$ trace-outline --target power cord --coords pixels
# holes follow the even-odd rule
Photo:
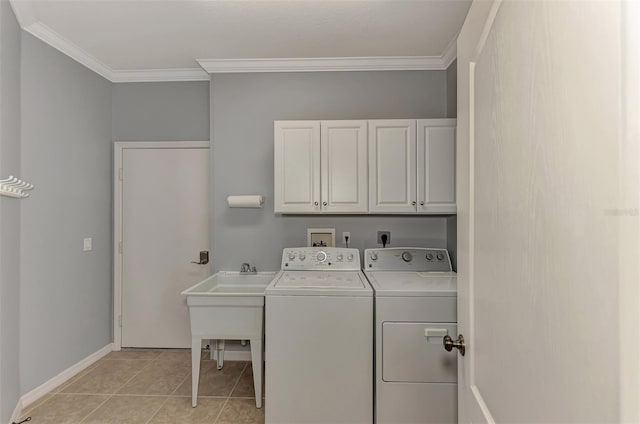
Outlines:
[[[386,234],[382,234],[384,235],[381,235],[381,239],[383,247],[384,248],[385,248],[387,243],[388,237]]]
[[[344,237],[345,241],[346,248],[350,247],[349,246],[349,236],[346,236]]]

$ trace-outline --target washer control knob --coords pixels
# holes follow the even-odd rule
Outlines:
[[[378,258],[377,254],[374,252],[370,254],[370,258],[372,261],[376,261]]]
[[[353,261],[354,257],[354,255],[353,254],[349,254],[347,257],[348,262],[349,261]]]
[[[302,262],[306,257],[307,256],[303,253],[305,252],[300,252],[299,254],[299,258]]]
[[[409,252],[403,252],[401,256],[404,262],[410,262],[412,259],[412,254]]]
[[[318,262],[324,262],[327,258],[327,254],[325,253],[327,252],[321,251],[317,254],[316,258]]]
[[[338,261],[342,261],[343,260],[343,256],[342,254],[338,254],[336,258]]]
[[[288,258],[290,260],[294,260],[295,258],[295,253],[289,253]]]
[[[437,259],[440,261],[442,261],[444,258],[444,254],[442,253],[438,253],[437,255]]]
[[[432,253],[431,254],[430,252],[426,254],[426,259],[429,261],[433,260],[434,257]]]

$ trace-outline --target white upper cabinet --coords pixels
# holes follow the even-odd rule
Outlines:
[[[455,119],[423,119],[419,120],[369,120],[369,213],[456,214],[455,173]]]
[[[276,213],[324,213],[347,214],[353,213],[398,214],[456,214],[455,176],[456,172],[455,155],[456,119],[395,119],[389,120],[281,121],[274,121],[274,209]]]
[[[274,202],[275,212],[284,213],[311,213],[320,211],[320,121],[275,121],[274,126]]]
[[[321,193],[322,211],[328,213],[364,213],[368,212],[367,191],[368,184],[367,177],[367,121],[321,121]]]
[[[415,213],[417,201],[416,182],[416,120],[369,120],[369,126],[369,212],[380,213]]]
[[[455,173],[456,175],[455,158],[456,147],[455,145],[456,119],[424,119],[417,121],[417,162],[418,175],[417,186],[418,198],[417,213],[456,213]]]
[[[274,128],[274,205],[275,213],[367,213],[367,154],[366,121],[274,121]]]

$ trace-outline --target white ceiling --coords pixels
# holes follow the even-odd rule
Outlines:
[[[201,59],[212,67],[219,59],[328,58],[385,58],[401,63],[413,59],[413,69],[417,69],[416,60],[426,69],[443,69],[455,58],[455,38],[462,25],[471,0],[429,0],[417,1],[395,0],[321,0],[255,1],[233,0],[220,1],[166,0],[11,0],[22,28],[111,80],[146,80],[161,79],[202,79],[208,77],[196,60]]]

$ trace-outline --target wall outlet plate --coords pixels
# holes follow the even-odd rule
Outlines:
[[[390,243],[390,231],[378,231],[377,234],[377,243],[379,244],[383,244],[382,238],[383,234],[387,236],[386,241],[386,245],[389,245]]]

